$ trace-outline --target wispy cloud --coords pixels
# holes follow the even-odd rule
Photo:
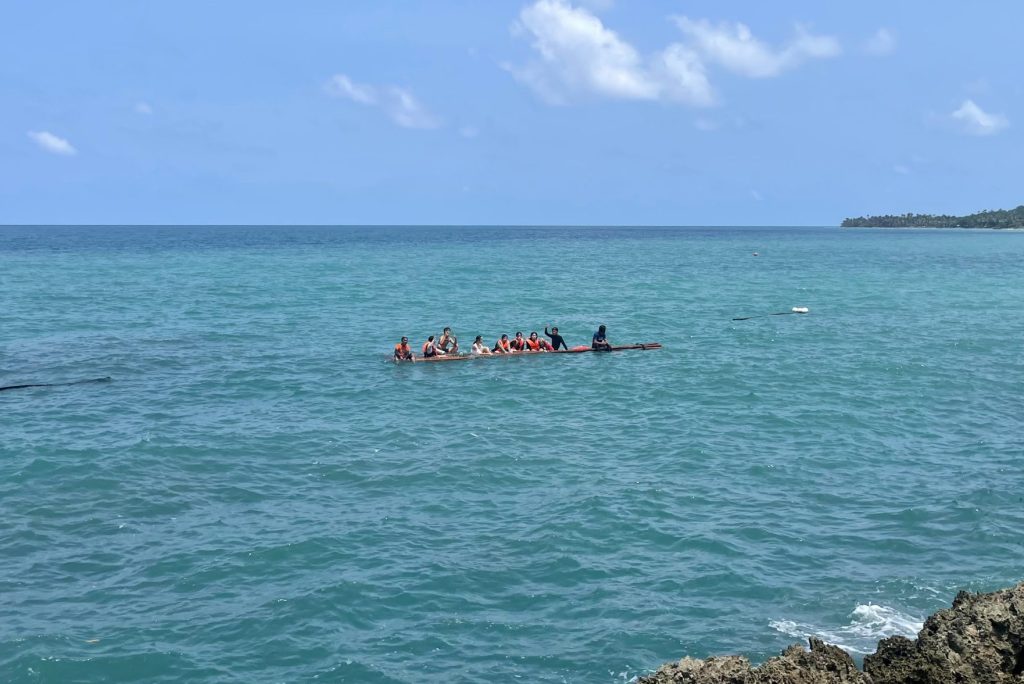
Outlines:
[[[864,44],[864,52],[870,55],[883,56],[890,54],[896,49],[896,36],[891,30],[884,28],[879,28]]]
[[[522,10],[513,30],[515,34],[529,36],[539,59],[521,68],[507,67],[516,78],[533,89],[546,100],[560,103],[575,95],[588,93],[622,99],[658,99],[659,85],[646,69],[638,52],[614,32],[606,28],[599,18],[582,8],[575,8],[560,0],[539,0]]]
[[[28,135],[39,147],[48,152],[59,155],[70,156],[77,154],[77,150],[73,147],[69,141],[46,131],[29,131]]]
[[[409,90],[395,86],[378,86],[356,83],[345,74],[336,74],[329,79],[325,88],[330,95],[347,99],[362,105],[379,108],[396,124],[405,128],[422,129],[430,129],[440,127],[440,122]]]
[[[740,22],[732,24],[725,22],[714,24],[705,19],[693,20],[684,16],[674,17],[676,25],[691,42],[697,52],[705,59],[739,75],[755,78],[773,77],[798,66],[808,60],[834,57],[841,53],[841,47],[837,39],[830,36],[814,35],[801,25],[795,26],[796,36],[782,47],[773,48],[754,37],[749,28]]]
[[[954,121],[960,125],[962,131],[972,135],[991,135],[1001,131],[1009,126],[1009,120],[1002,114],[991,114],[984,111],[972,100],[968,99],[963,102],[961,106],[950,115]]]
[[[377,96],[376,89],[370,86],[356,84],[347,76],[343,74],[338,74],[333,76],[328,82],[327,87],[328,92],[333,95],[347,98],[361,104],[370,105],[377,105]]]
[[[153,113],[151,105],[143,101],[139,101],[134,106],[134,111],[139,114],[144,115],[149,115]]]
[[[465,138],[470,139],[478,137],[479,133],[479,129],[473,126],[464,126],[459,129],[459,135]]]
[[[713,64],[748,77],[760,78],[774,76],[811,59],[833,57],[842,51],[836,38],[813,34],[798,24],[795,37],[786,45],[774,49],[755,38],[745,25],[712,22],[681,17],[672,18],[686,38],[646,57],[586,8],[574,6],[567,0],[538,0],[523,8],[513,27],[513,34],[530,40],[535,59],[522,66],[504,64],[504,68],[548,102],[561,105],[588,95],[616,99],[677,102],[695,106],[708,106],[715,103],[716,97],[708,76],[708,66]]]

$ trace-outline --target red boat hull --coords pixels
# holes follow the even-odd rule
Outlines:
[[[646,350],[660,349],[662,345],[656,342],[638,344],[613,346],[608,350],[597,350],[585,346],[575,347],[567,350],[551,351],[533,351],[513,352],[504,354],[464,355],[437,356],[428,358],[417,357],[411,361],[401,361],[405,363],[426,363],[460,361],[542,355],[570,354],[609,351]]]

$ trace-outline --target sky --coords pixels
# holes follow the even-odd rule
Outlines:
[[[0,5],[0,224],[837,225],[846,216],[908,212],[961,214],[1022,204],[1024,97],[1019,27],[1024,24],[1024,4],[1014,0],[973,3],[954,1],[768,2],[716,0],[496,0],[239,2],[9,0]]]

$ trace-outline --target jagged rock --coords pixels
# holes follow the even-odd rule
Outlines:
[[[638,684],[871,684],[871,680],[858,670],[849,654],[837,647],[827,644],[815,638],[810,638],[810,652],[799,645],[790,646],[781,656],[772,658],[759,666],[752,667],[747,659],[737,656],[713,657],[702,661],[687,657],[676,663],[668,663],[651,675],[639,678]]]
[[[797,644],[757,667],[752,667],[747,659],[736,656],[714,657],[703,660],[688,658],[664,665],[652,674],[639,678],[638,684],[1024,684],[1024,582],[1012,588],[986,594],[959,593],[950,609],[940,611],[928,618],[916,641],[897,636],[881,640],[875,653],[864,658],[864,672],[859,671],[851,658],[845,651],[814,638],[810,638],[810,652]]]
[[[947,682],[955,684],[1024,684],[1024,582],[1012,588],[987,594],[959,593],[950,609],[939,611],[928,618],[916,641],[900,637],[891,637],[881,641],[875,654],[865,657],[865,671],[872,677],[875,684],[930,684],[934,682]]]

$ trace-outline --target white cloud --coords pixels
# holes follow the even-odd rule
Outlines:
[[[408,90],[396,87],[385,88],[382,106],[396,124],[408,128],[432,129],[439,126],[439,122]]]
[[[697,52],[706,60],[717,64],[732,72],[752,78],[773,77],[810,59],[835,57],[842,51],[839,43],[834,37],[813,35],[800,25],[796,25],[796,37],[783,47],[774,49],[755,38],[749,28],[741,23],[730,24],[725,21],[716,25],[707,20],[693,20],[683,16],[674,17],[678,27],[691,42]]]
[[[148,103],[140,101],[134,105],[134,111],[139,114],[145,115],[149,115],[153,112],[152,108]]]
[[[795,38],[777,49],[757,40],[745,24],[713,23],[680,16],[673,19],[686,38],[646,57],[586,8],[572,5],[569,0],[536,0],[522,9],[512,33],[530,40],[536,59],[522,66],[502,65],[518,79],[551,104],[564,104],[584,96],[597,96],[616,99],[678,102],[695,106],[709,106],[715,104],[716,97],[707,73],[707,65],[714,64],[747,77],[760,78],[775,76],[808,60],[833,57],[841,53],[840,43],[833,37],[813,34],[797,24]]]
[[[698,106],[709,106],[715,103],[715,95],[706,74],[704,65],[699,56],[689,47],[679,44],[672,44],[654,59],[654,72],[658,74],[664,95],[669,99]]]
[[[560,0],[539,0],[521,11],[517,30],[529,33],[533,39],[533,46],[541,60],[513,73],[548,99],[559,90],[586,91],[615,98],[636,99],[656,99],[658,86],[645,71],[638,52],[614,32],[605,28],[601,21],[585,9],[573,7]]]
[[[332,96],[345,98],[360,104],[380,108],[393,122],[402,127],[418,129],[428,129],[440,127],[440,122],[409,90],[395,86],[376,86],[356,83],[345,74],[336,74],[329,79],[325,87],[326,91]]]
[[[964,132],[974,135],[989,135],[997,133],[1010,125],[1006,117],[1001,114],[990,114],[985,112],[976,104],[972,100],[968,99],[955,111],[950,115],[952,119],[959,123]]]
[[[338,74],[331,77],[326,86],[328,92],[333,95],[350,99],[358,103],[368,105],[373,105],[377,103],[377,98],[375,89],[371,86],[361,85],[356,84],[347,76],[343,74]]]
[[[529,37],[538,59],[522,67],[504,66],[521,82],[529,86],[543,98],[553,103],[564,103],[581,95],[594,95],[618,99],[643,100],[677,100],[699,105],[711,104],[713,97],[701,63],[692,52],[680,46],[672,46],[646,62],[634,47],[607,27],[588,10],[570,5],[564,0],[538,0],[522,10],[513,30],[515,34]]]
[[[864,51],[868,54],[878,56],[883,56],[892,53],[896,47],[896,38],[893,32],[885,28],[879,28],[877,32],[864,43]]]
[[[27,134],[38,146],[47,151],[59,155],[72,156],[77,154],[77,150],[66,140],[46,131],[31,131]]]
[[[903,175],[911,175],[911,169],[906,166],[901,164],[893,165],[893,171],[898,174]]]
[[[459,129],[459,133],[462,137],[470,139],[478,137],[479,131],[476,127],[472,126],[464,126]]]

